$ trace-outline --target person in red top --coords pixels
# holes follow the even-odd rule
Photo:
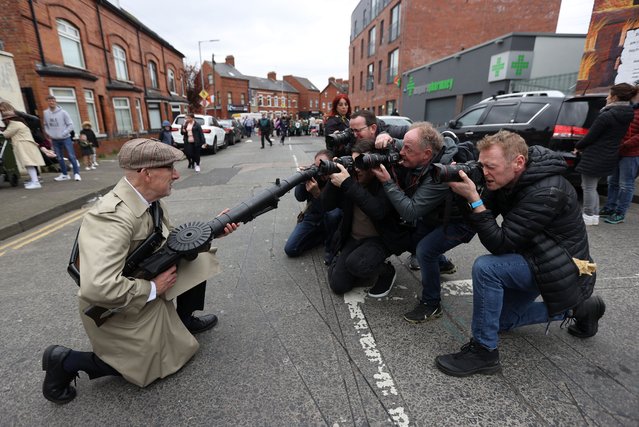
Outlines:
[[[622,140],[619,150],[620,159],[617,167],[611,176],[608,177],[608,184],[607,201],[605,205],[599,213],[600,217],[604,217],[605,222],[611,224],[617,224],[623,222],[625,218],[625,214],[631,203],[634,192],[636,178],[639,173],[639,94],[633,99],[634,117],[625,135]]]

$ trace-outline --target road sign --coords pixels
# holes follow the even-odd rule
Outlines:
[[[206,99],[209,95],[207,91],[203,89],[199,94],[199,95],[202,99]]]

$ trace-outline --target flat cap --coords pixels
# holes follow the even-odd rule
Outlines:
[[[169,166],[175,162],[185,158],[184,154],[179,150],[171,146],[154,139],[138,138],[126,142],[121,148],[118,157],[120,167],[126,169],[135,170],[143,168],[155,168]]]

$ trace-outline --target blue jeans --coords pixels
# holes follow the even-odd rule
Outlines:
[[[65,139],[52,139],[53,145],[60,167],[61,173],[67,176],[68,172],[64,158],[63,147],[66,151],[69,159],[72,165],[73,170],[74,174],[79,174],[79,169],[77,160],[75,154],[71,138],[67,138]]]
[[[449,223],[444,231],[444,226],[429,226],[424,224],[420,224],[416,233],[419,236],[423,236],[417,244],[416,255],[420,266],[422,287],[421,303],[429,305],[438,305],[441,300],[441,283],[439,265],[447,261],[443,254],[447,251],[463,243],[469,242],[475,234],[471,227],[465,223],[461,222],[457,223]]]
[[[630,205],[634,193],[635,179],[639,171],[639,156],[621,157],[618,166],[615,170],[612,175],[608,177],[608,188],[607,201],[604,208],[624,216]]]
[[[565,313],[549,318],[546,306],[542,301],[535,301],[540,294],[529,266],[524,257],[518,254],[506,254],[502,255],[483,255],[475,260],[472,271],[473,299],[472,335],[477,342],[486,348],[492,350],[498,347],[498,333],[526,325],[544,323],[554,320],[564,320]]]
[[[315,215],[305,215],[303,220],[297,224],[288,239],[284,249],[285,253],[290,257],[296,257],[302,255],[302,253],[324,242],[328,244],[341,219],[342,213],[341,209],[334,209],[324,214],[318,221]]]

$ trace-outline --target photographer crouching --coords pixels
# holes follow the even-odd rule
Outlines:
[[[576,191],[562,175],[567,166],[559,154],[540,146],[528,147],[522,136],[506,131],[501,131],[482,140],[477,144],[487,192],[480,195],[474,182],[462,171],[458,173],[463,181],[449,183],[451,189],[464,198],[473,208],[468,218],[483,244],[491,254],[481,256],[475,260],[472,271],[473,295],[472,339],[456,353],[436,357],[436,366],[447,375],[468,376],[478,373],[491,374],[499,371],[501,367],[498,349],[498,333],[522,326],[559,320],[575,321],[568,328],[569,333],[580,338],[593,337],[597,332],[599,319],[604,315],[605,305],[600,297],[592,295],[596,277],[596,266],[590,257],[588,239]],[[504,218],[500,226],[495,219],[499,214]],[[535,301],[540,294],[544,301]]]
[[[434,181],[432,175],[433,163],[450,164],[457,153],[457,146],[451,138],[445,138],[427,122],[419,122],[413,124],[405,135],[403,141],[395,140],[389,137],[376,139],[376,147],[397,149],[401,158],[398,166],[392,166],[393,178],[384,165],[371,170],[381,183],[388,198],[404,222],[416,226],[412,235],[413,245],[416,245],[416,255],[420,266],[422,291],[420,300],[413,310],[404,314],[404,320],[413,323],[420,323],[442,316],[440,265],[452,264],[443,254],[460,244],[469,242],[475,234],[463,217],[447,184]]]
[[[322,192],[320,197],[324,211],[330,211],[336,208],[342,208],[343,216],[335,236],[333,251],[335,255],[329,267],[328,276],[330,288],[339,295],[349,291],[363,281],[377,277],[375,284],[369,292],[380,297],[388,294],[396,277],[395,268],[389,263],[384,262],[389,255],[403,253],[409,245],[410,235],[400,226],[398,217],[380,185],[370,170],[362,169],[358,166],[358,158],[366,153],[373,151],[374,143],[373,139],[364,139],[357,142],[352,148],[354,165],[342,165],[347,162],[335,163],[340,172],[330,174],[330,182]]]

